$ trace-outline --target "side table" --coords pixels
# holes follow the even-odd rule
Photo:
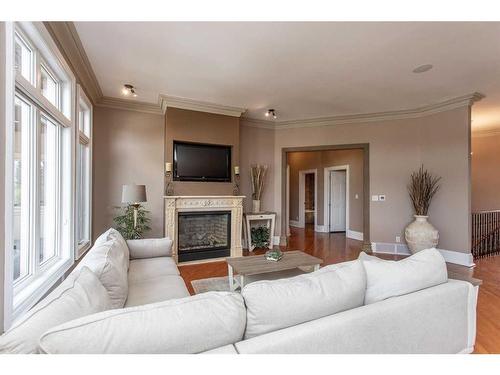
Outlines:
[[[253,251],[255,247],[251,242],[251,226],[252,222],[257,221],[265,221],[265,225],[270,231],[270,236],[268,248],[271,249],[273,248],[274,231],[275,227],[276,213],[274,212],[263,212],[259,213],[244,213],[244,229],[246,244],[249,251]]]

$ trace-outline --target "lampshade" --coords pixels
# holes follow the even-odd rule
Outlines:
[[[147,201],[146,194],[146,189],[145,185],[123,185],[122,190],[122,203],[138,203]]]

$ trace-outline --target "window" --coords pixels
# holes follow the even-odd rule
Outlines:
[[[72,186],[74,171],[75,130],[76,122],[73,118],[71,100],[75,103],[74,78],[42,23],[10,23],[14,54],[10,60],[15,84],[12,114],[12,126],[7,129],[7,157],[6,180],[7,186],[6,207],[11,220],[7,220],[6,253],[8,275],[12,275],[9,286],[6,326],[37,302],[72,265],[74,257],[74,221],[72,217],[74,197]]]
[[[78,100],[77,104],[78,120],[77,168],[77,178],[76,182],[77,190],[76,224],[77,252],[76,257],[79,258],[86,250],[90,248],[91,232],[90,230],[91,226],[91,141],[92,119],[92,107],[89,100],[85,95],[81,87],[78,87]]]

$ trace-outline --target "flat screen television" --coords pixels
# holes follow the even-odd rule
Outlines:
[[[173,146],[173,159],[174,163],[173,174],[173,179],[177,181],[195,181],[218,182],[231,182],[231,146],[206,144],[174,141]]]

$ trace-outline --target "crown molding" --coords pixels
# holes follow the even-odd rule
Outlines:
[[[327,126],[358,123],[416,118],[430,115],[466,106],[470,106],[475,102],[485,97],[481,94],[477,92],[446,100],[441,102],[412,109],[371,113],[336,116],[308,119],[284,121],[273,121],[250,118],[243,118],[241,124],[245,126],[255,127],[269,129],[288,129]]]
[[[163,115],[165,113],[162,109],[159,103],[157,104],[144,102],[140,101],[123,99],[119,98],[103,96],[97,101],[96,106],[117,109],[134,111],[146,113]]]
[[[205,112],[223,115],[236,117],[240,117],[246,112],[246,108],[235,107],[200,101],[179,97],[169,96],[161,94],[159,95],[160,101],[160,107],[166,110],[166,108],[171,107],[196,111]]]
[[[473,138],[478,137],[485,137],[496,136],[500,136],[500,128],[493,128],[489,129],[479,130],[474,130],[470,133]]]
[[[94,104],[98,103],[99,99],[103,97],[103,94],[99,84],[73,22],[44,22],[44,24],[62,53],[83,89]]]

